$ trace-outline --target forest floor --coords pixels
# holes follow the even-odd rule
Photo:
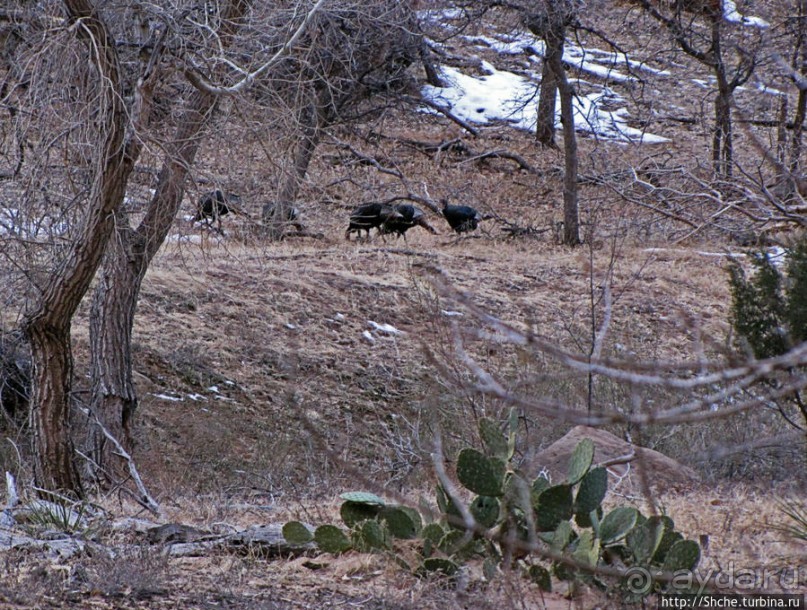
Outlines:
[[[717,227],[726,217],[709,197],[692,197],[683,209],[647,209],[630,186],[639,171],[677,187],[684,168],[696,179],[707,177],[711,118],[697,109],[680,121],[682,108],[707,95],[701,87],[658,74],[647,86],[668,103],[662,116],[654,113],[650,131],[669,141],[634,146],[580,135],[582,247],[559,246],[558,223],[562,218],[562,151],[538,148],[530,134],[493,121],[475,139],[438,115],[390,109],[375,124],[334,132],[409,178],[397,181],[352,157],[337,140],[324,139],[298,202],[309,234],[269,243],[256,234],[255,221],[273,189],[256,162],[267,143],[223,123],[219,139],[200,153],[192,200],[210,184],[223,184],[244,194],[246,213],[223,218],[224,236],[181,219],[144,280],[134,333],[134,373],[140,403],[134,425],[134,459],[148,487],[165,511],[162,521],[225,530],[297,519],[315,524],[338,521],[338,494],[360,488],[416,506],[422,498],[433,504],[435,478],[431,454],[440,432],[450,466],[458,448],[477,443],[476,423],[481,416],[504,419],[508,405],[472,389],[477,379],[462,358],[469,353],[491,375],[536,396],[560,400],[572,410],[670,407],[680,403],[681,395],[654,387],[644,394],[629,386],[570,372],[545,352],[522,349],[483,332],[480,311],[577,354],[589,354],[597,336],[604,356],[668,368],[706,358],[729,364],[737,355],[729,324],[728,256],[748,261],[740,220]],[[546,592],[511,574],[486,584],[476,563],[457,587],[413,576],[379,555],[266,557],[254,552],[217,551],[201,557],[174,557],[165,546],[148,544],[137,528],[114,531],[107,526],[84,534],[97,541],[91,551],[68,559],[28,549],[1,554],[0,608],[114,608],[270,610],[336,608],[371,610],[526,608],[621,608],[624,600],[592,590]],[[660,489],[651,499],[636,493],[613,494],[607,501],[655,508],[671,516],[685,536],[705,543],[701,574],[754,575],[753,589],[807,593],[804,550],[780,533],[782,499],[805,499],[804,447],[784,447],[711,458],[713,450],[742,446],[788,429],[776,414],[765,410],[699,423],[649,427],[641,432],[641,442],[698,471],[702,481],[677,489]],[[404,239],[344,240],[347,218],[356,205],[406,193],[473,205],[488,217],[475,234],[458,239],[434,211],[425,210],[438,236],[414,227]],[[527,411],[520,422],[518,455],[526,459],[567,433],[570,423]],[[630,12],[610,33],[641,44],[657,69],[680,61],[668,47],[652,48],[664,35]],[[529,160],[530,169],[503,158],[481,159],[461,149],[426,155],[418,144],[458,139],[477,152],[504,149]],[[89,303],[83,303],[73,328],[76,371],[87,371]],[[121,493],[96,498],[113,523],[128,517],[151,519]],[[745,91],[737,97],[749,117],[774,118],[775,101]],[[739,161],[756,159],[750,127],[737,132]],[[0,446],[0,464],[18,464],[16,448]],[[624,424],[607,426],[618,437],[638,433]],[[693,78],[708,79],[702,69],[681,59]],[[501,230],[514,224],[525,230],[518,238]],[[493,61],[492,50],[474,48],[484,59]],[[703,225],[675,220],[679,211]],[[88,389],[79,375],[77,396]],[[25,447],[23,434],[9,439]],[[796,584],[787,575],[801,568]]]

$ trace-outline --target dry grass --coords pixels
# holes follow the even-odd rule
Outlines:
[[[709,357],[726,358],[729,299],[723,253],[742,250],[721,233],[707,228],[681,240],[690,230],[623,201],[606,184],[581,184],[581,210],[587,244],[577,250],[558,246],[554,236],[561,211],[561,152],[537,149],[531,137],[498,125],[473,141],[440,118],[393,109],[374,124],[336,131],[340,137],[404,170],[407,184],[355,163],[326,141],[321,147],[299,202],[305,224],[324,239],[294,238],[270,244],[255,237],[253,219],[276,185],[263,145],[275,135],[239,130],[234,113],[198,159],[198,192],[206,179],[243,194],[249,217],[226,217],[224,240],[181,223],[152,266],[143,285],[134,335],[135,378],[141,402],[135,424],[135,456],[140,470],[172,520],[207,527],[238,527],[293,518],[315,523],[336,521],[338,492],[363,487],[415,502],[420,494],[430,498],[433,476],[429,455],[435,429],[442,429],[449,459],[458,446],[475,442],[475,417],[501,415],[505,406],[462,388],[469,374],[455,364],[449,322],[472,323],[442,314],[454,304],[443,302],[429,281],[434,268],[482,308],[513,324],[585,353],[591,343],[592,297],[607,280],[613,289],[612,319],[604,354],[670,362],[689,360],[702,349]],[[366,609],[569,607],[558,595],[544,597],[514,577],[485,587],[474,580],[458,593],[411,577],[376,557],[353,555],[288,560],[226,555],[182,559],[162,557],[155,549],[137,548],[120,557],[63,562],[20,554],[4,554],[7,578],[0,580],[0,607],[195,608],[265,609],[351,607]],[[739,443],[781,429],[781,419],[763,412],[711,424],[647,430],[644,442],[696,468],[717,486],[664,496],[657,501],[689,537],[709,536],[703,568],[746,569],[803,565],[803,550],[789,545],[771,526],[782,521],[776,499],[789,493],[804,497],[804,452],[799,447],[712,463],[691,463],[692,455],[718,444]],[[429,218],[442,234],[434,236],[414,228],[404,241],[344,242],[348,212],[361,203],[401,194],[409,190],[436,200],[444,196],[544,232],[534,239],[506,239],[492,220],[473,238],[457,240],[440,218]],[[689,124],[657,116],[637,99],[630,107],[638,123],[653,118],[648,130],[673,138],[665,150],[580,140],[583,172],[607,176],[667,157],[696,172],[708,154],[710,124],[691,99],[706,93],[672,78],[653,81],[657,97],[688,110],[698,121]],[[588,387],[549,360],[531,359],[514,349],[476,341],[469,346],[482,364],[513,384],[585,409]],[[403,139],[438,142],[462,136],[480,150],[504,148],[528,158],[537,173],[520,172],[508,161],[471,162],[448,153],[432,158],[410,148]],[[635,13],[618,13],[608,25],[614,37],[632,41],[663,69],[670,58],[663,35]],[[527,413],[521,452],[537,451],[562,435],[569,426]],[[625,388],[603,383],[595,387],[595,405],[608,408],[628,406],[633,395]],[[78,371],[87,370],[87,303],[73,326]],[[25,473],[23,442],[23,465],[8,444],[0,445],[0,468]],[[394,325],[406,334],[366,338],[370,321]],[[740,96],[739,101],[754,117],[765,118],[773,110]],[[581,606],[618,607],[619,601],[598,599],[592,591]],[[747,160],[757,157],[742,131],[736,151]],[[102,502],[116,514],[132,510],[112,496]],[[678,56],[694,77],[705,78],[703,70]],[[359,138],[371,131],[385,134],[380,140]],[[593,310],[595,325],[602,321],[602,305]],[[661,391],[644,399],[667,400]],[[9,306],[2,320],[14,320]]]

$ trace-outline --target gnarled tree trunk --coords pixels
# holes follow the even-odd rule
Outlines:
[[[114,41],[92,5],[86,0],[64,0],[68,15],[76,21],[78,35],[85,40],[93,64],[98,73],[99,86],[97,121],[102,124],[98,131],[104,135],[95,160],[94,178],[89,196],[90,203],[78,239],[72,244],[68,255],[50,276],[38,301],[27,315],[23,327],[31,344],[32,368],[31,424],[33,433],[34,471],[36,485],[40,488],[81,496],[83,489],[75,462],[74,449],[70,433],[70,399],[73,364],[70,341],[71,320],[100,263],[113,228],[114,213],[123,198],[127,161],[124,150],[126,120],[121,83],[121,72]]]
[[[93,297],[90,328],[92,391],[92,417],[89,439],[92,477],[104,487],[117,484],[126,476],[126,467],[101,429],[99,423],[129,451],[132,445],[131,422],[137,407],[137,396],[132,376],[131,347],[135,313],[142,282],[153,258],[164,242],[178,212],[184,193],[184,186],[200,145],[203,132],[213,115],[217,99],[213,92],[198,90],[189,97],[173,138],[164,147],[166,155],[155,192],[144,217],[136,229],[130,227],[127,214],[119,214],[117,220],[117,238],[107,254]],[[244,0],[232,0],[227,9],[221,31],[223,45],[229,45],[249,5]]]

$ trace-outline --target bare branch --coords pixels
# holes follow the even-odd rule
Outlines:
[[[214,95],[231,95],[242,91],[253,84],[256,80],[277,64],[283,58],[290,53],[294,46],[305,32],[313,18],[327,0],[317,0],[316,4],[312,7],[294,33],[274,55],[257,69],[251,72],[247,72],[239,67],[238,71],[246,75],[235,84],[228,87],[216,86],[204,75],[199,67],[191,65],[191,69],[186,69],[185,74],[189,81],[200,90]]]

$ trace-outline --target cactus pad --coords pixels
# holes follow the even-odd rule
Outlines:
[[[666,572],[675,572],[681,570],[693,570],[697,565],[700,559],[700,548],[698,544],[691,540],[679,540],[673,544],[666,555],[662,569]]]
[[[340,508],[340,515],[344,523],[347,527],[352,528],[363,521],[376,518],[382,508],[382,505],[373,504],[369,504],[365,502],[345,501]]]
[[[629,507],[617,507],[607,514],[602,520],[599,527],[599,537],[603,545],[611,544],[621,539],[631,530],[635,527],[639,514],[635,508]]]
[[[333,525],[322,525],[316,529],[314,536],[314,540],[321,550],[333,554],[339,554],[350,549],[351,545],[350,541],[341,529]]]
[[[298,545],[304,545],[312,541],[314,538],[313,534],[307,526],[298,521],[291,521],[283,525],[282,531],[283,537],[289,544]]]
[[[573,516],[573,500],[572,489],[570,485],[563,484],[550,487],[541,493],[538,499],[538,503],[536,509],[536,529],[539,531],[551,531],[556,529],[561,521],[568,520]]]
[[[570,458],[568,470],[568,484],[574,484],[580,481],[590,469],[593,461],[595,447],[591,439],[585,438],[576,446]]]
[[[457,476],[461,484],[466,488],[479,495],[492,496],[500,496],[502,492],[502,483],[503,473],[500,474],[498,465],[494,465],[493,461],[474,449],[466,448],[460,452],[457,462]]]
[[[477,496],[472,502],[469,509],[474,518],[479,525],[487,529],[492,528],[498,521],[500,510],[500,504],[498,499],[488,496]]]
[[[389,506],[384,508],[379,512],[379,517],[386,525],[391,535],[396,538],[405,539],[411,539],[416,537],[421,528],[421,523],[420,516],[417,512],[407,507],[397,506]]]
[[[587,473],[582,479],[579,486],[575,500],[574,509],[574,513],[587,515],[591,512],[599,508],[607,492],[608,478],[607,471],[603,468],[595,468]]]
[[[488,418],[482,418],[479,422],[479,432],[488,454],[499,458],[503,460],[509,460],[508,449],[508,440],[501,431],[498,423]]]

